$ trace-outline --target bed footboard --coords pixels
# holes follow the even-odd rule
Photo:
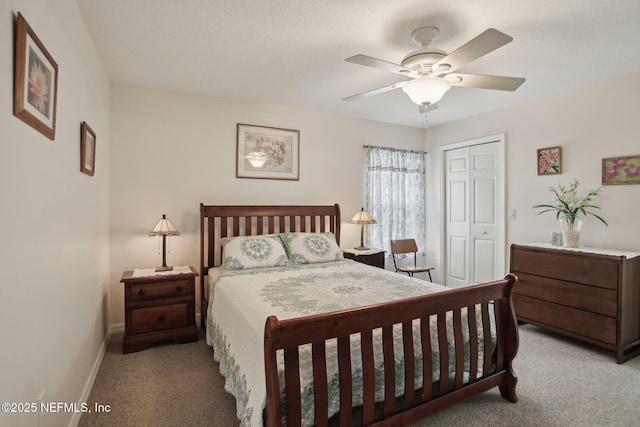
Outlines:
[[[513,286],[517,279],[513,274],[502,280],[367,307],[280,321],[274,315],[268,318],[265,325],[264,352],[267,395],[265,419],[267,426],[281,426],[285,415],[287,426],[300,425],[302,417],[301,383],[299,361],[300,347],[311,345],[311,359],[313,375],[313,397],[314,425],[323,426],[329,423],[328,403],[330,386],[327,376],[327,339],[336,342],[338,367],[339,397],[339,412],[334,416],[341,426],[356,424],[397,426],[408,424],[494,387],[498,386],[503,397],[512,402],[516,401],[516,378],[511,365],[518,348],[518,329],[511,298]],[[359,334],[360,351],[362,399],[356,418],[352,397],[353,390],[351,334]],[[384,380],[384,401],[376,402],[376,380],[373,335],[381,332]],[[394,330],[401,328],[404,377],[404,394],[398,398],[396,391],[397,349],[394,357]],[[284,353],[284,394],[282,399],[278,368],[278,352]],[[422,362],[418,364],[414,352],[421,345]],[[414,339],[416,324],[419,324],[419,341]],[[491,335],[491,323],[495,321],[495,341]],[[467,344],[462,343],[465,330],[470,338]],[[415,377],[421,378],[422,387],[416,387]],[[455,369],[451,373],[450,360],[455,360]],[[453,354],[450,354],[451,339],[453,335]],[[432,332],[431,324],[436,324],[436,334]],[[437,356],[431,349],[436,342]],[[468,356],[465,362],[465,345]]]

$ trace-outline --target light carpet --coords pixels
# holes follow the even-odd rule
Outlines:
[[[511,403],[503,399],[496,388],[414,424],[414,427],[431,426],[622,426],[640,426],[640,356],[620,365],[615,362],[614,353],[550,333],[531,325],[520,325],[520,349],[514,363],[514,370],[518,378],[517,389],[518,403]],[[83,414],[79,426],[237,426],[234,398],[224,391],[224,380],[209,348],[202,337],[199,342],[187,344],[157,344],[140,352],[122,355],[122,333],[112,337],[88,401],[90,408],[96,403],[110,405],[110,412]]]

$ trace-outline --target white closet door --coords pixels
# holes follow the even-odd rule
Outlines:
[[[469,271],[470,262],[469,257],[469,210],[470,195],[469,186],[469,147],[462,148],[445,152],[446,174],[446,227],[447,231],[446,248],[446,286],[457,287],[468,285],[470,280]]]
[[[497,279],[503,277],[504,237],[501,231],[504,227],[503,203],[503,167],[500,161],[500,150],[497,142],[488,142],[445,151],[446,213],[446,253],[446,286],[458,287]]]

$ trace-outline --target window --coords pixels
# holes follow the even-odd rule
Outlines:
[[[398,149],[386,147],[369,146],[367,153],[367,189],[366,208],[376,220],[378,224],[367,227],[369,246],[381,248],[390,253],[390,239],[414,238],[420,250],[424,252],[426,245],[425,169],[424,152]]]

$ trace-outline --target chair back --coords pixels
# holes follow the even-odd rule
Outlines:
[[[415,239],[401,239],[397,240],[390,240],[391,251],[395,269],[398,270],[399,264],[402,266],[409,266],[406,259],[398,264],[398,260],[396,259],[396,255],[413,254],[413,266],[416,267],[417,263],[416,254],[418,250],[417,245]]]
[[[402,239],[398,240],[391,240],[391,250],[392,254],[396,254],[417,253],[418,249],[415,239]]]

